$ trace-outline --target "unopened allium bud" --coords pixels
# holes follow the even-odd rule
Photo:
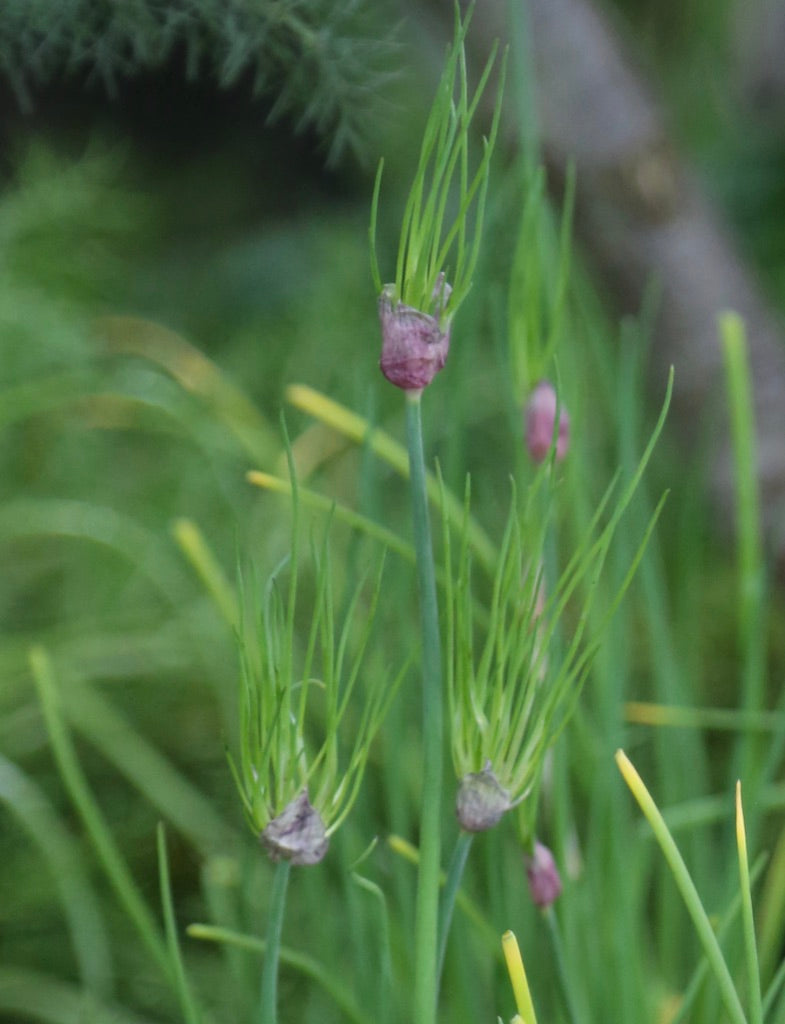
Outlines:
[[[543,909],[549,907],[560,895],[562,888],[561,878],[551,851],[542,843],[535,841],[532,854],[525,857],[525,866],[531,897],[535,905]]]
[[[555,389],[549,381],[543,380],[537,384],[530,396],[525,409],[525,438],[527,449],[534,462],[541,463],[547,456],[553,441],[556,412],[558,403]],[[562,404],[559,408],[559,419],[556,443],[556,460],[561,461],[567,453],[569,441],[569,415]]]
[[[466,774],[461,780],[456,800],[456,814],[461,827],[468,832],[478,832],[487,830],[496,825],[506,811],[512,807],[510,795],[499,783],[491,767],[491,763],[487,762],[484,768],[479,772]]]
[[[326,854],[329,844],[323,821],[319,813],[310,802],[306,790],[302,790],[298,796],[288,804],[282,812],[270,821],[261,833],[261,841],[273,860],[285,859],[296,865],[311,865],[320,862]]]
[[[382,351],[379,365],[386,378],[395,385],[405,390],[421,390],[429,384],[435,375],[445,365],[450,343],[450,324],[443,331],[440,326],[440,315],[452,290],[440,274],[433,296],[436,307],[432,315],[394,300],[395,286],[390,284],[385,286],[379,299],[379,311],[382,333]]]

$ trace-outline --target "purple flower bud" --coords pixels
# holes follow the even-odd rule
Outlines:
[[[475,773],[468,773],[461,779],[456,800],[456,814],[461,827],[468,832],[478,832],[487,830],[496,825],[506,811],[512,807],[509,793],[501,786],[491,768],[488,761],[482,771]]]
[[[270,821],[261,833],[260,840],[273,860],[285,859],[296,865],[311,865],[320,862],[326,854],[329,844],[321,816],[311,804],[306,790],[303,790],[281,813]]]
[[[536,906],[544,909],[552,905],[561,893],[562,887],[560,875],[551,852],[547,847],[539,842],[535,841],[533,852],[524,858],[531,897]]]
[[[525,438],[528,451],[534,462],[541,463],[547,456],[552,444],[557,406],[557,398],[555,390],[550,382],[543,380],[537,384],[530,396],[525,411]],[[559,420],[556,444],[556,460],[561,461],[567,453],[569,441],[569,415],[562,404],[559,409]]]
[[[451,286],[444,282],[443,275],[439,275],[434,292],[435,311],[432,315],[399,302],[394,302],[395,286],[390,284],[385,286],[379,299],[379,313],[382,331],[382,348],[380,367],[386,378],[395,385],[405,390],[421,390],[429,384],[435,375],[445,364],[450,344],[450,324],[442,332],[439,321],[441,312],[451,292]]]

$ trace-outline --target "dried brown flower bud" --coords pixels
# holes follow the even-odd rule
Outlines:
[[[536,385],[530,396],[525,409],[525,438],[527,449],[534,462],[541,463],[547,456],[553,440],[556,412],[558,403],[555,389],[549,381],[543,380]],[[569,442],[569,415],[562,404],[559,408],[559,420],[556,444],[556,460],[561,461],[567,453]]]
[[[296,865],[311,865],[320,862],[327,852],[329,843],[321,816],[311,804],[306,790],[303,790],[281,813],[270,821],[261,833],[260,840],[273,860],[285,859]]]
[[[490,761],[480,772],[467,774],[461,779],[456,800],[456,814],[462,829],[471,832],[485,831],[496,825],[506,811],[513,807],[508,791],[501,786],[492,770]]]
[[[391,284],[385,286],[379,299],[379,312],[382,331],[382,348],[380,367],[386,378],[396,386],[408,391],[423,390],[445,364],[450,345],[450,324],[443,331],[440,326],[440,315],[452,290],[440,274],[434,293],[435,310],[432,315],[394,300],[395,286]]]
[[[525,866],[531,897],[535,905],[543,909],[549,907],[560,895],[562,888],[561,878],[551,851],[542,843],[536,840],[532,854],[525,857]]]

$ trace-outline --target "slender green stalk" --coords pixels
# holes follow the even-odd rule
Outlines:
[[[449,866],[442,899],[439,921],[439,945],[438,976],[439,980],[442,974],[448,938],[457,894],[471,847],[474,834],[462,830],[458,837]]]
[[[262,970],[261,988],[258,1018],[261,1024],[277,1024],[277,981],[282,929],[286,896],[291,865],[288,860],[282,859],[276,865],[273,880],[265,954]]]
[[[710,969],[708,959],[704,956],[696,968],[690,981],[683,991],[678,1009],[669,1024],[681,1024],[692,1019],[693,1007],[705,981]],[[715,926],[716,935],[719,942],[723,943],[731,927],[735,922],[740,912],[742,900],[742,895],[740,891],[735,896],[729,907]],[[750,881],[753,885],[761,874],[765,865],[766,857],[762,856],[757,859],[750,872]],[[765,999],[763,1005],[764,1019],[768,1018],[769,1006]],[[772,991],[771,986],[767,994],[767,998]]]
[[[443,718],[440,639],[434,565],[428,507],[423,449],[420,392],[407,392],[406,412],[407,438],[410,462],[413,521],[418,573],[422,638],[423,773],[419,864],[415,921],[414,1024],[431,1024],[435,1020],[438,982],[438,905],[440,878],[440,818],[443,746]]]
[[[741,783],[737,781],[736,790],[736,832],[738,852],[743,929],[751,1024],[763,1024],[760,968],[758,958],[752,902],[750,873],[741,792]]]
[[[745,1015],[713,927],[682,857],[651,795],[634,767],[621,749],[616,754],[616,761],[625,781],[650,824],[678,887],[719,987],[721,997],[730,1021],[734,1024],[748,1024]]]
[[[114,982],[114,965],[103,913],[90,871],[78,841],[66,827],[42,788],[0,753],[0,806],[9,810],[16,816],[44,859],[54,881],[69,929],[72,947],[83,989],[105,998],[111,997]]]

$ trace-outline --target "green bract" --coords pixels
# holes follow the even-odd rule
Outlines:
[[[424,313],[432,313],[438,305],[441,329],[446,327],[468,292],[478,257],[491,157],[496,139],[501,107],[502,81],[499,86],[490,133],[483,141],[482,157],[472,177],[469,170],[469,129],[495,62],[497,46],[493,47],[473,96],[469,98],[465,55],[463,45],[473,9],[469,9],[462,23],[456,3],[454,40],[448,51],[444,69],[424,132],[418,165],[403,214],[395,275],[389,299]],[[383,163],[379,165],[374,192],[370,227],[372,271],[377,294],[381,295],[384,287],[376,256],[375,233]],[[453,290],[442,305],[438,282],[441,272]]]
[[[382,674],[369,672],[360,679],[362,663],[372,628],[380,591],[382,568],[376,575],[366,612],[358,610],[366,580],[359,582],[339,631],[336,623],[332,591],[332,574],[326,533],[322,546],[311,545],[314,596],[309,625],[298,619],[298,570],[296,492],[292,552],[266,580],[260,604],[241,579],[240,589],[242,612],[239,635],[241,668],[239,763],[229,758],[249,824],[275,859],[285,858],[295,863],[314,863],[326,853],[328,839],[346,817],[356,797],[372,741],[398,686],[388,686]],[[353,740],[344,746],[340,741],[348,712]]]
[[[471,813],[461,825],[473,832],[493,826],[505,811],[537,792],[545,755],[570,717],[604,629],[632,579],[665,498],[658,504],[606,617],[590,632],[590,612],[615,529],[634,493],[661,430],[670,400],[672,376],[661,413],[646,449],[630,481],[611,504],[616,481],[609,486],[585,534],[552,589],[547,593],[544,575],[546,536],[550,524],[555,453],[537,469],[520,509],[513,485],[511,507],[496,567],[487,617],[478,615],[479,603],[472,589],[468,483],[456,571],[445,573],[447,691],[453,763],[461,785],[457,808],[470,803]],[[533,839],[537,800],[531,798],[522,809],[522,829],[526,841]],[[444,517],[445,564],[452,566],[452,544],[448,518]],[[549,661],[549,651],[557,634],[561,639],[559,658]],[[493,793],[487,816],[479,805],[488,793]]]

